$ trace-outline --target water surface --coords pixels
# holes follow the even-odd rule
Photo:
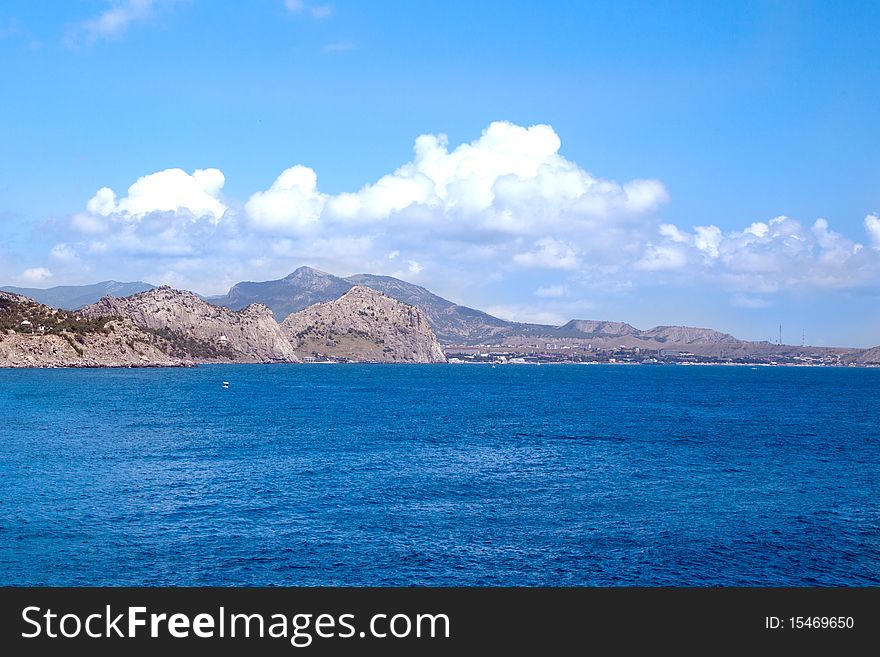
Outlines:
[[[0,585],[880,585],[880,370],[645,366],[244,366],[153,370],[0,370]]]

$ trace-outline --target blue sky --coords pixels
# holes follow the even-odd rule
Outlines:
[[[880,10],[878,3],[372,2],[269,0],[241,3],[200,0],[96,0],[64,3],[4,2],[0,9],[0,228],[0,283],[37,286],[137,278],[216,294],[236,281],[276,278],[305,263],[343,275],[363,271],[398,275],[462,303],[521,320],[560,322],[572,317],[623,320],[641,327],[674,323],[711,326],[745,338],[770,339],[782,322],[786,341],[855,345],[880,344],[880,53],[876,47]]]

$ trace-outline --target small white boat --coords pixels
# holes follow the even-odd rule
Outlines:
[[[229,383],[228,381],[224,381],[222,382],[222,386],[224,389],[228,389],[229,387]]]

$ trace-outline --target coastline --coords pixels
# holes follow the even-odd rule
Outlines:
[[[35,370],[68,369],[72,370],[89,369],[95,370],[106,369],[116,370],[131,369],[179,369],[231,365],[284,365],[295,366],[350,365],[403,366],[426,365],[436,366],[443,365],[458,366],[509,367],[564,366],[617,366],[632,367],[636,366],[657,367],[718,367],[777,368],[853,369],[880,369],[880,365],[871,363],[864,364],[860,363],[834,364],[737,362],[720,363],[679,362],[656,363],[640,362],[615,362],[601,361],[579,362],[570,361],[506,363],[451,361],[445,363],[354,361],[318,361],[301,363],[281,361],[230,361],[183,362],[170,364],[149,363],[143,364],[74,364],[68,365],[0,364],[0,370]]]

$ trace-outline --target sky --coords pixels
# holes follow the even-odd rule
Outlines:
[[[744,339],[775,340],[782,324],[784,342],[865,347],[880,344],[880,2],[444,2],[263,0],[245,3],[204,0],[89,0],[54,3],[5,0],[0,13],[0,284],[34,287],[134,279],[218,295],[238,281],[277,279],[306,264],[341,276],[363,272],[397,276],[458,302],[510,319],[560,324],[572,318],[626,321],[640,328],[672,324],[712,327]]]

